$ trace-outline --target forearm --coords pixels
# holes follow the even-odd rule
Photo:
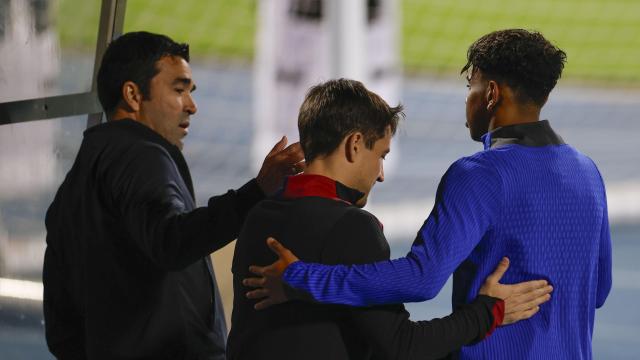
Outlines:
[[[315,264],[293,263],[284,272],[284,281],[291,286],[309,293],[312,298],[323,303],[343,304],[357,306],[363,306],[425,301],[435,297],[444,285],[448,278],[458,266],[472,251],[499,215],[501,202],[499,178],[492,167],[472,159],[454,163],[444,176],[439,186],[433,210],[419,232],[409,254],[403,258],[362,265],[342,266],[331,267]]]
[[[226,206],[218,206],[217,203],[219,198],[228,197],[226,200],[231,202],[230,207],[234,208],[239,222],[238,233],[248,213],[257,203],[266,197],[258,185],[256,179],[252,179],[237,190],[229,190],[226,194],[210,198],[208,204],[209,209],[212,213],[212,216],[215,217],[219,215],[220,211],[224,212],[230,209]]]
[[[466,242],[458,239],[457,233],[439,234],[439,226],[429,219],[414,242],[410,253],[404,258],[382,261],[370,264],[330,266],[300,262],[293,263],[286,270],[283,277],[285,282],[292,287],[307,293],[314,300],[323,303],[342,304],[354,306],[364,306],[418,302],[431,299],[437,295],[461,260],[465,253]],[[433,245],[438,237],[443,241],[448,234],[446,242],[456,245],[449,247],[438,247]]]
[[[497,326],[501,323],[504,316],[504,304],[501,300],[485,296],[479,296],[473,303],[462,306],[450,315],[442,318],[406,324],[404,331],[407,338],[412,339],[413,346],[407,359],[422,359],[429,356],[433,358],[440,358],[462,347],[482,340],[489,336]]]
[[[171,270],[180,269],[221,248],[236,239],[246,216],[251,207],[263,196],[253,179],[237,191],[231,190],[224,194],[210,199],[207,207],[198,208],[190,212],[181,212],[181,207],[168,205],[155,207],[149,206],[139,211],[130,211],[131,216],[130,223],[137,234],[133,234],[144,252],[155,262],[160,266]]]
[[[412,257],[395,259],[369,264],[348,266],[344,265],[331,266],[299,262],[291,264],[284,273],[284,281],[290,286],[303,292],[308,293],[310,298],[318,302],[333,304],[342,304],[354,306],[364,306],[426,301],[436,295],[442,284],[433,283],[433,278],[427,273],[429,269],[421,265],[419,259]],[[298,295],[299,299],[305,297]]]
[[[482,296],[472,303],[461,307],[452,314],[444,318],[414,322],[410,320],[407,311],[398,311],[399,306],[390,306],[359,309],[353,309],[352,315],[357,327],[375,348],[375,352],[381,354],[381,358],[398,359],[437,359],[445,356],[451,352],[471,343],[485,338],[493,327],[502,320],[503,310],[497,304],[502,302],[498,299]],[[494,317],[493,311],[498,315]]]

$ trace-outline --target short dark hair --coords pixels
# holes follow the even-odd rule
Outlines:
[[[470,46],[467,53],[467,62],[461,72],[480,70],[489,77],[495,77],[498,82],[502,81],[512,88],[521,102],[533,102],[537,105],[542,106],[560,77],[566,61],[566,53],[551,43],[539,32],[532,32],[521,29],[508,29],[493,32],[483,36]]]
[[[121,99],[121,89],[126,81],[131,81],[138,85],[144,99],[150,99],[150,81],[159,71],[156,66],[156,62],[165,56],[177,56],[189,61],[189,45],[185,43],[177,43],[167,36],[145,32],[131,32],[121,36],[110,43],[103,57],[97,78],[98,96],[104,110],[108,114],[112,113]]]
[[[327,81],[312,87],[307,93],[300,109],[298,120],[298,125],[301,145],[307,162],[311,162],[319,156],[329,154],[336,149],[345,137],[355,132],[361,132],[364,136],[366,147],[371,149],[376,141],[385,136],[385,131],[389,127],[392,134],[395,134],[399,119],[404,116],[402,104],[392,108],[378,95],[368,90],[361,82],[347,79],[339,79]]]

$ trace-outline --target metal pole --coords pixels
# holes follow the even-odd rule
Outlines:
[[[96,47],[92,85],[92,92],[97,94],[97,75],[101,62],[103,56],[109,43],[122,34],[126,9],[126,0],[103,0],[102,3],[98,36]],[[102,113],[88,114],[87,129],[102,122]]]
[[[102,109],[95,93],[90,92],[85,93],[55,96],[11,102],[4,103],[0,103],[0,125],[11,124],[29,121],[40,120],[70,116],[96,113],[100,113]]]
[[[366,82],[366,74],[367,75],[365,58],[366,48],[366,32],[367,28],[366,11],[366,0],[326,0],[326,11],[328,19],[327,26],[329,26],[331,56],[331,76],[335,78],[343,77]]]

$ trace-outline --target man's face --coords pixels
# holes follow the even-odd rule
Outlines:
[[[491,119],[491,115],[487,108],[487,94],[488,82],[484,77],[481,71],[477,68],[473,68],[468,72],[472,75],[467,75],[468,87],[468,93],[466,99],[466,124],[470,131],[471,138],[476,141],[480,141],[482,136],[488,132],[489,126]]]
[[[142,121],[162,136],[168,141],[182,150],[183,146],[182,140],[188,133],[190,115],[196,114],[197,108],[191,94],[196,87],[192,79],[192,74],[188,63],[182,57],[166,56],[156,62],[156,66],[159,71],[150,81],[150,98],[142,101],[140,112]]]
[[[384,181],[384,174],[383,163],[386,155],[390,152],[391,138],[392,137],[390,129],[388,128],[383,138],[377,140],[374,144],[373,149],[368,149],[365,145],[363,153],[359,160],[360,163],[358,167],[356,189],[366,194],[358,201],[356,205],[363,207],[366,204],[369,194],[376,182],[380,182]]]

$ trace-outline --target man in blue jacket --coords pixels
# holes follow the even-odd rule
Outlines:
[[[552,129],[548,121],[539,119],[540,111],[560,76],[566,59],[565,53],[545,39],[540,33],[511,29],[486,34],[471,45],[463,71],[467,76],[469,91],[466,102],[467,125],[474,140],[483,142],[484,150],[454,162],[444,175],[438,187],[434,208],[417,235],[409,254],[403,258],[364,265],[330,266],[303,263],[276,242],[269,243],[280,255],[280,261],[265,268],[255,267],[253,272],[266,277],[245,281],[248,286],[266,286],[248,294],[253,297],[268,297],[256,307],[261,308],[286,299],[277,280],[282,277],[285,283],[319,302],[359,306],[428,300],[436,296],[450,275],[454,273],[453,306],[467,303],[475,297],[482,282],[504,255],[510,258],[513,266],[503,280],[508,283],[544,278],[555,288],[555,295],[549,303],[541,307],[539,316],[498,330],[491,338],[474,346],[462,348],[459,358],[523,359],[590,359],[595,308],[602,306],[611,288],[611,246],[604,183],[593,161],[566,143]]]

